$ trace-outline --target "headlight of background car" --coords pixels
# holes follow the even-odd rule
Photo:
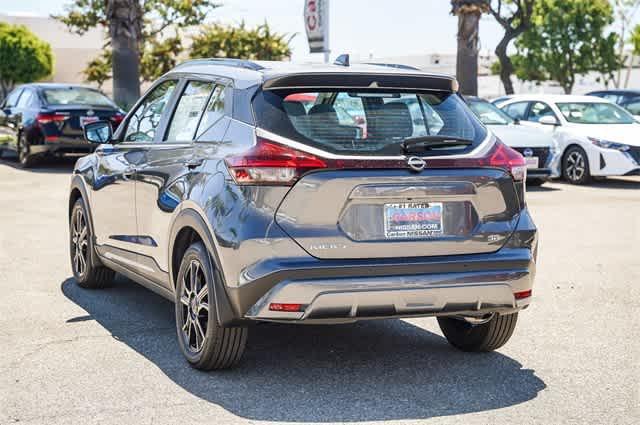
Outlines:
[[[631,148],[627,145],[610,141],[605,140],[596,138],[588,137],[589,140],[595,145],[602,148],[619,150],[620,151],[626,151],[630,149]]]

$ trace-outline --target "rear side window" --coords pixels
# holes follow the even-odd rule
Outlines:
[[[197,125],[210,94],[214,86],[213,82],[190,81],[185,88],[179,100],[172,119],[167,136],[165,140],[181,142],[188,142],[193,140]]]
[[[218,84],[213,91],[202,116],[197,132],[197,138],[199,137],[224,116],[225,108],[225,86]]]
[[[302,91],[293,89],[259,91],[253,99],[253,108],[258,126],[281,136],[335,153],[349,155],[397,155],[402,152],[400,144],[407,138],[426,136],[447,136],[467,139],[473,142],[469,150],[481,143],[487,135],[486,129],[481,125],[457,94],[439,91],[371,90]],[[434,151],[433,155],[442,154],[442,151]]]
[[[555,115],[550,106],[545,103],[541,102],[534,102],[529,112],[528,120],[534,122],[538,122],[543,117],[547,116],[551,116],[557,119]]]
[[[519,102],[517,103],[510,104],[503,107],[502,108],[506,113],[514,119],[525,120],[526,118],[525,114],[528,106],[528,102]]]

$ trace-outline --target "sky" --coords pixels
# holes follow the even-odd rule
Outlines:
[[[415,55],[433,53],[455,53],[456,43],[457,18],[450,15],[450,0],[330,0],[330,46],[333,57],[346,52],[357,58]],[[224,5],[212,11],[206,19],[211,22],[238,23],[244,20],[250,26],[261,24],[266,20],[275,31],[295,35],[291,43],[293,61],[322,61],[322,54],[309,54],[303,23],[303,0],[217,0]],[[70,0],[0,0],[0,13],[38,15],[43,16],[62,12]],[[486,14],[480,23],[480,42],[482,51],[492,51],[502,36],[502,28]]]

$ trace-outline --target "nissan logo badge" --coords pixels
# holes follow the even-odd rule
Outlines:
[[[529,157],[533,156],[533,150],[531,148],[528,148],[524,149],[523,153],[525,157]]]
[[[425,168],[426,164],[426,163],[422,158],[416,157],[410,157],[407,161],[408,166],[414,171],[416,172],[420,172]]]

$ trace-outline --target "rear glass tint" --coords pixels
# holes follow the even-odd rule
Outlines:
[[[41,91],[47,104],[52,105],[79,105],[102,106],[114,106],[114,103],[107,97],[98,91],[92,89],[80,87],[63,87],[59,88],[46,88]]]
[[[259,91],[252,102],[258,126],[281,136],[338,154],[396,155],[401,153],[400,143],[408,138],[426,136],[447,136],[467,139],[473,142],[470,147],[451,153],[461,153],[472,149],[486,138],[486,130],[457,94],[444,92],[413,91],[305,91],[284,89]],[[442,150],[434,150],[432,154],[443,155]]]

